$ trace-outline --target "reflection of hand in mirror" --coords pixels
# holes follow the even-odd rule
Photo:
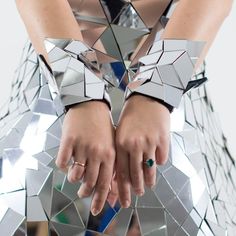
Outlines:
[[[133,95],[126,102],[120,118],[116,132],[116,142],[117,166],[116,170],[120,204],[124,207],[128,207],[131,202],[131,186],[137,195],[141,195],[144,194],[144,185],[151,187],[155,185],[156,177],[156,170],[155,165],[149,167],[143,162],[147,159],[153,159],[158,164],[164,164],[167,160],[168,156],[169,142],[170,118],[170,112],[166,107],[151,98],[140,95]]]
[[[86,165],[85,167],[75,164],[70,166],[68,172],[68,180],[73,183],[78,181],[83,177],[83,182],[78,192],[79,197],[87,197],[93,194],[93,198],[91,206],[92,213],[95,215],[101,211],[105,203],[108,194],[113,172],[113,167],[115,159],[114,138],[114,129],[111,121],[109,108],[104,102],[98,101],[90,101],[76,105],[70,108],[66,114],[63,124],[62,131],[62,136],[57,158],[56,163],[59,168],[65,168],[68,164],[69,160],[73,157],[74,161]]]
[[[142,236],[142,235],[138,221],[137,214],[134,214],[137,212],[134,212],[131,217],[127,223],[128,227],[127,231],[126,236]],[[123,226],[119,224],[120,222],[115,219],[108,225],[104,233],[107,235],[116,235],[117,229],[118,229]]]

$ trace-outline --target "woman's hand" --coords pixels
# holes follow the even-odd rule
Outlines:
[[[122,207],[128,207],[131,202],[131,187],[133,187],[134,192],[138,195],[144,194],[144,185],[151,187],[155,185],[156,177],[156,170],[155,165],[149,168],[143,163],[144,160],[152,158],[158,164],[163,164],[168,160],[170,120],[170,114],[168,109],[164,106],[151,98],[141,95],[132,95],[126,102],[120,118],[116,132],[116,144],[117,166],[116,170],[119,195],[119,199]]]
[[[112,208],[114,208],[118,199],[118,192],[117,181],[116,174],[114,174],[113,177],[111,184],[111,187],[107,198],[107,202],[109,203]]]
[[[75,164],[69,167],[68,174],[68,180],[73,183],[83,178],[83,182],[78,192],[79,197],[88,197],[94,192],[91,207],[92,214],[97,215],[102,209],[107,198],[112,178],[115,158],[114,129],[111,119],[109,108],[106,104],[100,101],[88,101],[90,102],[81,103],[70,108],[66,114],[63,124],[61,142],[56,162],[57,166],[62,169],[66,168],[70,159],[73,157],[74,161],[86,164],[86,168]]]

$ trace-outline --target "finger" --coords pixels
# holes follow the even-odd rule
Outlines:
[[[61,139],[59,148],[56,160],[55,162],[58,168],[65,170],[67,169],[67,167],[68,163],[71,158],[73,151],[73,146],[74,142],[69,138],[64,138],[62,137]]]
[[[87,161],[86,167],[85,169],[83,181],[78,192],[78,196],[82,198],[83,197],[87,197],[91,195],[93,191],[96,184],[99,172],[100,164],[100,162],[93,160],[92,161],[90,157]]]
[[[118,189],[117,182],[115,178],[114,177],[111,184],[111,188],[108,194],[107,200],[111,207],[114,207],[118,199]]]
[[[105,163],[103,163],[100,165],[100,169],[98,178],[95,189],[91,205],[91,211],[93,215],[96,215],[100,213],[104,206],[107,198],[112,177],[113,170],[113,166],[110,165]]]
[[[86,160],[84,150],[81,148],[79,147],[75,149],[74,156],[73,158],[75,162],[73,165],[71,165],[68,171],[68,181],[72,183],[74,183],[80,180],[83,176],[85,171],[85,167],[82,166],[78,164],[75,163],[78,163],[85,164],[86,167],[86,164]]]
[[[154,148],[150,148],[149,151],[146,151],[143,156],[143,160],[146,161],[144,160],[152,159],[154,163],[153,164],[153,165],[149,167],[147,164],[143,163],[143,165],[144,177],[146,186],[151,187],[153,187],[156,183],[156,164],[155,155],[156,147],[152,147]]]
[[[129,160],[130,164],[129,166],[130,170],[130,175],[132,186],[134,190],[134,191],[137,195],[142,196],[144,193],[144,183],[143,164],[143,152],[139,149],[140,150],[135,149],[137,150],[135,151],[130,152],[129,156],[130,156]]]
[[[161,140],[158,145],[155,153],[156,159],[156,163],[160,165],[164,165],[167,161],[168,160],[169,148],[169,138],[164,139],[166,140]]]
[[[128,153],[119,148],[117,151],[117,172],[116,170],[117,176],[117,183],[118,187],[119,199],[121,206],[125,208],[129,207],[131,202],[131,185],[129,171],[129,166]]]

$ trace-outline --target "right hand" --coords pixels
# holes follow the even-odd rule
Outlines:
[[[97,215],[102,210],[108,195],[113,173],[113,169],[115,160],[114,130],[108,106],[103,101],[89,101],[74,106],[69,109],[66,114],[63,123],[61,141],[56,161],[57,166],[62,169],[66,168],[70,159],[73,157],[75,161],[86,164],[86,168],[76,165],[70,166],[68,172],[68,180],[72,183],[79,181],[83,178],[83,182],[78,192],[79,197],[88,197],[94,192],[91,207],[91,211],[93,215]]]

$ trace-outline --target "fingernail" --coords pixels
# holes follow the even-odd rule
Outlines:
[[[154,184],[149,187],[153,190],[154,190],[156,185],[157,184]]]
[[[144,194],[144,192],[142,191],[140,192],[138,192],[137,195],[139,196],[143,196]]]
[[[127,200],[124,202],[122,207],[124,208],[128,208],[130,204],[131,203]]]
[[[114,208],[116,204],[116,203],[115,199],[113,202],[112,200],[110,204],[112,208]]]
[[[77,193],[77,196],[78,194],[79,198],[83,198],[84,196],[84,194],[82,190],[81,191],[81,187]]]
[[[94,216],[98,215],[100,211],[95,208],[94,207],[91,211]]]
[[[135,194],[139,196],[142,196],[144,194],[144,190],[142,190],[139,188],[135,190]]]

